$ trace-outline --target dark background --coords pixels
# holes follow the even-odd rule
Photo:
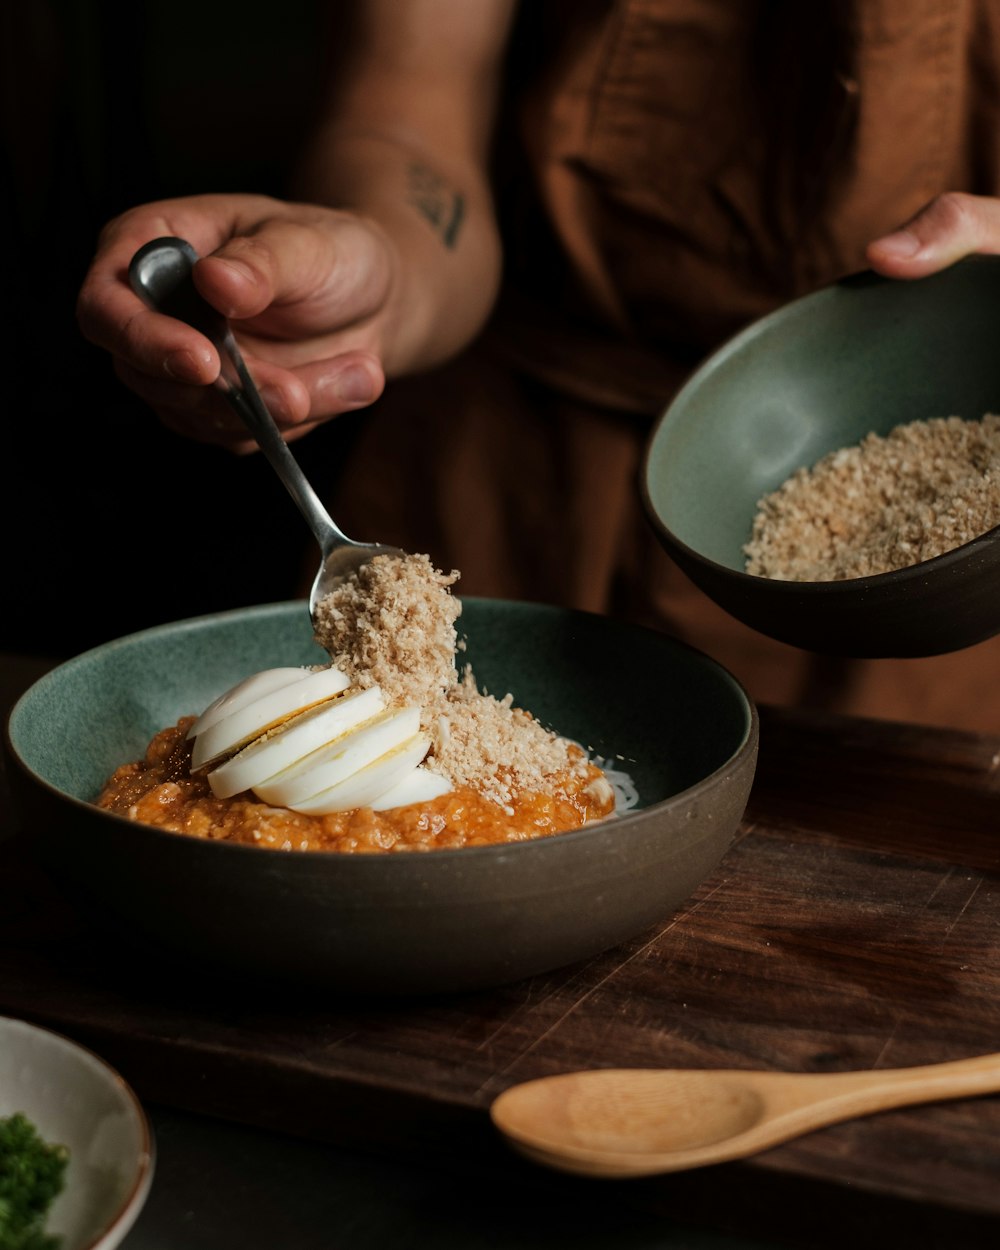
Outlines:
[[[298,597],[304,571],[313,568],[319,551],[291,499],[262,456],[239,457],[174,436],[117,381],[108,355],[82,339],[75,322],[74,301],[102,224],[133,204],[186,193],[244,191],[282,194],[329,68],[340,6],[333,0],[283,0],[279,6],[211,0],[124,4],[94,0],[34,0],[0,7],[0,116],[2,120],[3,327],[2,566],[0,649],[60,658],[146,626],[234,607]],[[354,429],[354,417],[334,422],[295,444],[295,454],[309,476],[330,478]]]

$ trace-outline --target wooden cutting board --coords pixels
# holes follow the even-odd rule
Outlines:
[[[492,1099],[509,1084],[557,1071],[600,1066],[729,1067],[821,1071],[909,1066],[1000,1050],[1000,737],[762,709],[759,773],[738,839],[718,870],[673,918],[597,959],[497,990],[437,999],[370,1001],[298,991],[285,996],[150,966],[140,950],[99,937],[31,865],[19,838],[0,843],[0,1011],[46,1024],[90,1044],[116,1066],[144,1099],[304,1136],[394,1153],[416,1149],[446,1167],[501,1177],[533,1168],[496,1138],[486,1112]],[[580,1185],[604,1185],[610,1200],[810,1245],[892,1245],[906,1234],[915,1245],[994,1246],[1000,1242],[1000,1096],[890,1112],[823,1130],[741,1163],[642,1181],[594,1182],[535,1169],[555,1201],[570,1201]]]

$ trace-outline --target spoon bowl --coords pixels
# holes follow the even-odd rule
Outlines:
[[[603,1069],[567,1073],[526,1082],[504,1091],[491,1105],[491,1121],[518,1151],[535,1161],[558,1170],[593,1176],[634,1177],[684,1170],[746,1157],[824,1126],[895,1107],[1000,1092],[1000,1053],[958,1061],[910,1068],[823,1074],[804,1074],[732,1070]]]
[[[134,254],[129,269],[130,285],[151,309],[187,323],[209,338],[218,351],[222,367],[217,384],[245,424],[296,503],[319,544],[322,559],[309,596],[310,617],[315,621],[317,605],[334,587],[362,565],[377,555],[403,555],[398,548],[376,543],[360,542],[346,536],[332,520],[285,442],[246,365],[227,320],[202,298],[193,282],[193,267],[199,257],[188,241],[168,235],[149,241]]]

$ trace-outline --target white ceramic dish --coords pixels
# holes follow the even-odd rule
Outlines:
[[[69,1152],[64,1188],[51,1207],[45,1225],[46,1233],[61,1238],[59,1250],[114,1250],[135,1222],[147,1196],[153,1178],[155,1149],[151,1129],[138,1098],[122,1077],[99,1056],[68,1038],[19,1019],[0,1016],[0,1118],[23,1112],[46,1142],[65,1145]]]

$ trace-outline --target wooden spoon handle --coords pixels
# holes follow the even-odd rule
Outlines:
[[[817,1123],[834,1122],[828,1117],[844,1118],[889,1108],[961,1097],[971,1097],[1000,1091],[1000,1054],[990,1054],[962,1060],[908,1068],[825,1074],[805,1074],[791,1078],[784,1074],[762,1073],[759,1090],[771,1115],[815,1115]]]

